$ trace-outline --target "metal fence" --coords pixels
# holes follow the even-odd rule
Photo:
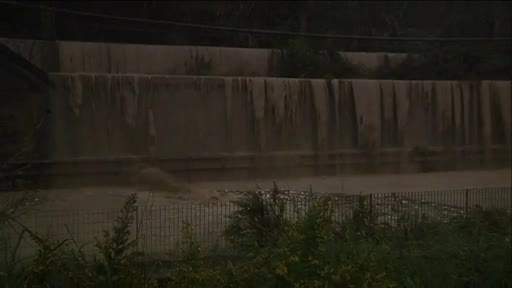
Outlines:
[[[229,216],[240,208],[235,202],[198,202],[180,201],[170,205],[154,207],[137,207],[134,217],[135,225],[132,226],[131,237],[137,240],[137,249],[147,255],[159,255],[179,251],[188,242],[183,233],[185,225],[191,226],[195,240],[205,247],[211,249],[220,249],[227,248],[228,244],[222,235],[229,222]],[[351,215],[354,209],[362,199],[378,223],[384,222],[394,225],[402,213],[423,215],[443,221],[457,215],[463,215],[474,207],[507,209],[512,210],[512,187],[494,187],[492,188],[481,188],[418,192],[369,194],[361,195],[331,194],[327,195],[335,222],[341,223]],[[103,231],[111,229],[115,223],[116,218],[119,214],[119,210],[109,210],[85,211],[52,211],[27,214],[19,219],[26,227],[44,237],[56,240],[72,238],[86,252],[94,252],[96,239],[101,239]],[[283,197],[286,208],[286,216],[293,220],[303,215],[310,203],[321,195],[304,192],[295,192],[283,190],[278,193],[279,197]],[[21,228],[12,225],[3,232],[3,243],[12,248],[17,241]],[[31,256],[38,248],[28,237],[24,237],[18,250],[20,256]],[[268,196],[271,191],[257,191]]]

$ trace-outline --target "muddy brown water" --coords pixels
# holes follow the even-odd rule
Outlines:
[[[182,231],[186,222],[193,226],[195,238],[202,244],[211,248],[225,248],[227,243],[220,236],[227,223],[226,217],[236,210],[236,206],[228,201],[238,198],[240,192],[258,189],[272,189],[274,180],[256,180],[250,181],[200,182],[188,185],[185,194],[175,191],[181,184],[171,183],[172,189],[166,189],[165,185],[144,185],[136,184],[132,187],[87,187],[71,189],[58,189],[39,191],[31,196],[31,200],[20,212],[18,219],[28,227],[41,235],[59,239],[70,238],[70,234],[78,242],[85,245],[85,250],[94,251],[94,243],[104,230],[112,227],[119,210],[127,196],[132,193],[136,193],[139,199],[136,220],[138,224],[132,230],[132,236],[139,239],[139,249],[149,254],[160,254],[179,250],[183,245]],[[418,192],[400,196],[401,203],[407,207],[421,211],[433,211],[441,215],[452,215],[462,212],[463,205],[504,206],[509,205],[511,200],[511,169],[500,170],[428,173],[420,174],[377,175],[337,177],[320,177],[285,179],[277,179],[276,183],[281,189],[343,195],[345,204],[341,207],[336,217],[345,217],[355,203],[354,198],[346,195],[373,194],[375,208],[384,212],[393,201],[392,193]],[[36,248],[29,239],[25,239],[20,247],[20,255],[32,255]],[[16,233],[9,228],[9,232],[1,234],[8,235],[11,247],[16,240]],[[9,197],[13,198],[14,193],[1,193],[0,199],[4,205]],[[393,221],[393,215],[382,213],[383,221]],[[469,188],[481,188],[477,191],[466,196],[464,191]],[[498,191],[492,187],[505,187]]]

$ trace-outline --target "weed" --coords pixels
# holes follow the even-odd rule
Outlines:
[[[256,192],[250,192],[243,198],[236,202],[240,209],[229,216],[230,224],[224,234],[228,241],[237,249],[248,251],[254,248],[261,248],[269,245],[279,238],[287,222],[285,215],[285,200],[279,197],[279,189],[275,183],[274,187],[270,196],[267,200],[263,195]]]
[[[407,210],[401,199],[395,199],[393,209],[398,217],[384,224],[377,220],[371,196],[359,196],[351,217],[338,224],[333,221],[333,200],[321,197],[309,199],[304,211],[291,221],[284,198],[276,184],[270,196],[255,192],[249,193],[239,201],[240,209],[229,217],[231,221],[225,235],[236,250],[240,260],[210,261],[210,255],[197,243],[192,226],[186,223],[182,232],[187,244],[179,254],[182,258],[166,267],[168,280],[159,283],[143,275],[135,264],[135,241],[129,236],[137,197],[130,196],[123,207],[112,231],[106,231],[97,244],[99,255],[91,260],[85,256],[71,234],[69,238],[60,241],[44,238],[25,228],[18,243],[25,233],[38,245],[39,251],[29,266],[18,265],[13,259],[16,251],[4,255],[6,269],[1,270],[0,279],[5,287],[382,287],[511,287],[512,280],[510,211],[478,209],[469,210],[466,215],[454,216],[447,221],[420,215]]]

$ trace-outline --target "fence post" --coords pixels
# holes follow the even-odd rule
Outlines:
[[[139,252],[139,230],[140,226],[139,219],[139,205],[135,206],[135,232],[136,248],[136,252]]]
[[[512,224],[512,187],[509,187],[509,205],[510,205],[508,210],[510,214],[510,219]],[[510,245],[512,248],[512,237],[510,237]],[[511,250],[510,254],[511,262],[512,260],[512,252]],[[511,269],[512,271],[512,268]]]
[[[469,199],[468,198],[469,193],[469,189],[465,189],[465,214],[467,217],[468,211],[468,205],[469,207],[468,203]]]
[[[373,224],[374,220],[373,209],[373,193],[370,193],[369,196],[369,210],[371,223]]]

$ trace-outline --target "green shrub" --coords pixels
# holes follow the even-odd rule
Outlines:
[[[327,79],[338,78],[354,78],[363,77],[364,73],[361,69],[349,61],[335,50],[321,51],[313,47],[310,42],[303,39],[297,39],[289,41],[285,47],[281,51],[280,76],[295,78],[323,78]]]
[[[381,79],[426,80],[474,80],[491,79],[508,80],[511,76],[511,57],[510,51],[506,52],[491,53],[489,51],[470,49],[463,47],[448,47],[426,50],[421,53],[408,55],[405,61],[394,67],[383,67],[377,71],[376,77]]]
[[[31,239],[38,247],[36,257],[32,260],[30,265],[17,267],[16,271],[11,269],[9,277],[12,284],[12,275],[18,275],[17,283],[23,282],[23,287],[147,287],[153,282],[145,281],[141,273],[135,269],[134,260],[135,254],[134,249],[136,241],[130,239],[130,228],[133,223],[136,201],[136,197],[134,193],[126,201],[111,232],[105,231],[102,239],[97,242],[96,246],[99,252],[99,256],[92,259],[87,258],[72,236],[66,239],[58,241],[43,237],[20,224]]]
[[[251,254],[258,256],[237,268],[238,274],[245,275],[236,282],[240,284],[255,283],[260,287],[394,287],[399,285],[406,287],[509,287],[512,282],[510,271],[510,234],[510,215],[503,211],[474,210],[465,216],[457,216],[447,223],[428,218],[424,215],[412,214],[404,209],[399,198],[392,209],[398,216],[395,222],[384,225],[376,222],[369,197],[360,196],[352,216],[340,225],[339,231],[331,220],[329,208],[322,200],[311,205],[303,217],[294,222],[289,222],[283,228],[278,241],[272,246],[264,246]]]
[[[189,223],[186,223],[182,232],[183,233],[186,246],[182,251],[182,259],[178,261],[176,266],[172,268],[173,272],[169,283],[169,287],[224,287],[226,284],[223,272],[217,267],[211,267],[210,263],[207,260],[207,255],[202,250],[193,235],[193,229]]]
[[[45,239],[27,229],[25,233],[39,246],[39,252],[29,266],[14,265],[0,274],[3,287],[383,287],[512,287],[511,258],[511,216],[509,211],[475,208],[464,215],[451,217],[448,221],[411,213],[405,209],[400,199],[395,199],[392,210],[398,217],[389,223],[378,222],[371,196],[359,196],[351,217],[338,224],[333,221],[333,200],[321,197],[307,199],[304,210],[291,220],[286,201],[275,184],[268,200],[262,193],[250,193],[238,201],[240,209],[231,216],[226,236],[237,250],[240,261],[211,261],[212,257],[197,243],[191,226],[187,224],[182,232],[187,244],[180,253],[181,259],[164,268],[169,272],[167,282],[157,282],[145,276],[134,264],[136,242],[132,241],[129,233],[133,220],[136,199],[133,195],[127,200],[111,232],[105,232],[98,244],[98,257],[91,260],[85,256],[72,237],[62,241]],[[5,257],[11,265],[11,254]]]
[[[137,209],[136,205],[137,199],[136,194],[133,194],[128,197],[117,218],[112,231],[104,230],[102,239],[96,242],[96,246],[99,252],[99,257],[94,259],[93,266],[95,287],[137,287],[142,280],[140,274],[135,268],[134,261],[137,254],[135,250],[137,244],[136,240],[131,240],[130,233],[130,229],[134,221],[134,215]]]
[[[295,221],[282,222],[281,231],[272,238],[273,245],[254,245],[248,256],[253,256],[251,260],[234,268],[235,272],[231,274],[230,281],[241,287],[365,287],[394,287],[393,281],[388,278],[384,272],[378,270],[374,262],[368,263],[368,253],[354,256],[354,247],[350,247],[345,239],[339,238],[336,226],[333,220],[333,213],[328,199],[321,199],[315,200],[309,200],[305,213]],[[253,204],[261,210],[273,210],[272,207],[261,208],[261,206],[276,206],[275,202],[270,201],[254,200],[259,195],[250,195],[251,202],[245,203],[247,205]],[[246,217],[250,219],[254,218],[251,213],[240,213],[236,219],[236,224],[242,218]],[[252,211],[248,206],[245,211]],[[265,234],[266,229],[260,230]]]
[[[466,216],[453,217],[448,223],[431,220],[418,223],[413,231],[422,230],[422,233],[403,233],[403,227],[399,237],[391,238],[392,252],[386,259],[395,264],[388,268],[390,272],[399,283],[409,283],[409,287],[434,287],[438,286],[451,287],[510,287],[512,280],[510,272],[511,262],[510,236],[510,229],[499,229],[504,227],[503,223],[509,222],[507,214],[502,211],[472,211]],[[495,219],[487,222],[483,219]],[[501,219],[495,223],[496,219]]]
[[[269,199],[265,199],[263,195],[256,192],[249,193],[243,198],[235,203],[239,206],[239,210],[229,216],[230,223],[224,234],[227,240],[237,249],[243,251],[251,251],[254,249],[265,247],[274,243],[280,236],[289,223],[285,216],[285,201],[279,196],[280,190],[275,184]]]

